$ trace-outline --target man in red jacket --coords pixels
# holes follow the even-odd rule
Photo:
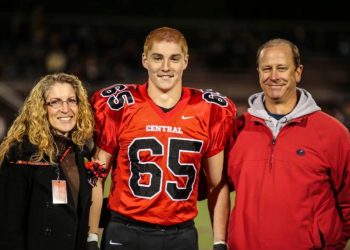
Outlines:
[[[249,99],[250,109],[238,120],[237,139],[229,154],[228,172],[230,181],[236,192],[235,206],[230,217],[228,242],[230,250],[241,249],[279,250],[334,249],[343,249],[350,236],[350,139],[348,130],[337,120],[321,111],[308,91],[297,87],[301,79],[303,69],[298,48],[289,41],[282,39],[273,39],[262,45],[257,52],[257,67],[260,85],[263,92],[252,95]]]

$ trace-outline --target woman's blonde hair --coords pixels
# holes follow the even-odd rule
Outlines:
[[[89,103],[87,91],[83,86],[81,81],[76,76],[63,73],[58,73],[56,74],[46,75],[35,85],[26,99],[16,118],[8,131],[6,136],[0,146],[0,165],[14,143],[23,141],[24,136],[27,136],[30,142],[38,147],[38,152],[32,156],[32,160],[39,161],[43,159],[45,155],[48,156],[51,163],[55,163],[56,153],[57,152],[51,128],[48,120],[48,116],[46,104],[46,99],[51,86],[57,83],[68,83],[74,88],[78,101],[78,112],[76,125],[70,133],[70,137],[75,144],[81,147],[92,137],[94,126],[93,114]]]

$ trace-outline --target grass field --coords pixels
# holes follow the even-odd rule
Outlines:
[[[211,224],[208,210],[207,205],[207,200],[202,201],[198,202],[198,211],[199,211],[198,215],[195,220],[196,226],[198,231],[199,241],[199,249],[202,250],[212,250],[213,241],[212,234]]]
[[[196,226],[198,231],[199,241],[199,249],[202,250],[212,250],[212,242],[213,244],[211,225],[210,219],[207,207],[207,200],[202,201],[198,202],[198,207],[199,211],[198,215],[195,220]]]

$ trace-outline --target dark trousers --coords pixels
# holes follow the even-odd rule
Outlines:
[[[101,250],[198,250],[198,234],[193,221],[189,221],[172,226],[163,226],[141,222],[130,219],[116,213],[112,213],[111,219],[104,230],[101,246]]]

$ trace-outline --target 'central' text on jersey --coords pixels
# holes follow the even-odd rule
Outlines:
[[[151,132],[164,132],[173,133],[182,134],[182,128],[180,127],[165,126],[157,125],[147,125],[146,127],[146,131]]]

